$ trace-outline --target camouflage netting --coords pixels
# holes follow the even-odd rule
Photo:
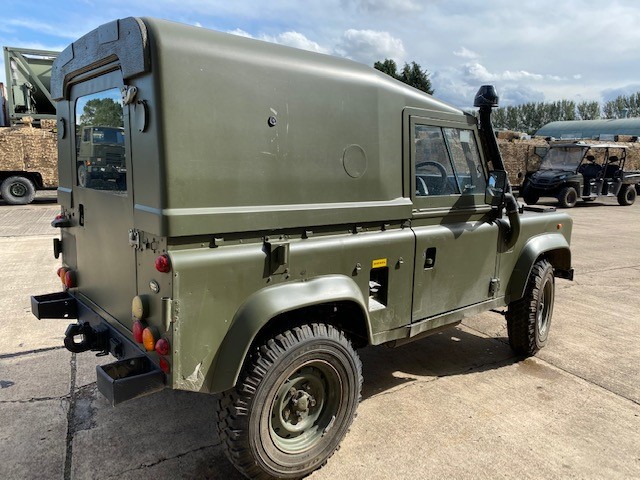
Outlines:
[[[504,163],[512,185],[521,185],[523,177],[527,171],[536,171],[539,167],[541,158],[536,153],[536,147],[547,147],[548,143],[543,138],[519,139],[520,135],[516,134],[507,137],[512,139],[505,138],[505,135],[499,135],[498,142],[502,154]],[[617,144],[627,146],[628,148],[625,170],[640,170],[640,144],[636,142],[616,142]],[[606,142],[586,140],[584,142],[597,144],[614,142]]]
[[[55,187],[58,183],[57,158],[57,135],[54,130],[55,126],[55,120],[41,120],[42,128],[34,128],[29,126],[9,127],[0,127],[0,169],[6,171],[14,171],[37,172],[41,174],[44,187]]]

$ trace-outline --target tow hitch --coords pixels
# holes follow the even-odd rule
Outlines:
[[[107,329],[99,327],[95,329],[88,323],[77,323],[68,325],[65,333],[64,344],[67,349],[74,353],[80,353],[90,350],[102,352],[106,355],[109,351],[109,337]],[[76,341],[76,337],[81,337],[80,341]]]

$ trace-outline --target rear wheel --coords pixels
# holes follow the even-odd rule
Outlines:
[[[564,187],[560,192],[558,196],[558,200],[561,206],[565,208],[571,208],[575,206],[577,202],[578,197],[575,187]]]
[[[23,205],[31,203],[35,197],[35,187],[32,181],[25,177],[19,176],[12,176],[5,179],[0,186],[0,192],[6,203],[14,205]]]
[[[263,479],[280,478],[300,478],[321,467],[335,451],[352,423],[360,397],[362,381],[360,360],[344,334],[330,325],[310,324],[288,330],[268,340],[253,351],[235,388],[220,395],[217,404],[218,431],[227,457],[246,477]]]
[[[636,200],[637,194],[636,190],[633,185],[623,185],[617,196],[618,202],[621,206],[629,206],[633,204]]]
[[[525,187],[523,190],[522,195],[524,202],[529,205],[534,205],[539,201],[540,197],[540,196],[533,188],[529,187]]]
[[[554,303],[555,289],[553,268],[547,260],[540,260],[535,263],[529,276],[523,298],[509,304],[506,318],[510,345],[516,354],[528,356],[534,354],[546,345],[549,332]]]

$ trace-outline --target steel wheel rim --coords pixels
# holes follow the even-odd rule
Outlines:
[[[320,360],[312,360],[297,368],[279,387],[271,405],[269,423],[269,431],[273,444],[282,452],[288,454],[296,454],[312,448],[322,439],[327,428],[331,426],[339,411],[343,385],[338,371],[326,361]]]
[[[21,197],[25,195],[26,195],[27,191],[26,187],[21,183],[12,183],[10,187],[10,192],[12,196],[17,197]]]
[[[539,335],[543,338],[546,334],[548,329],[551,309],[553,302],[553,286],[551,281],[547,280],[544,285],[542,294],[537,308],[536,317]]]

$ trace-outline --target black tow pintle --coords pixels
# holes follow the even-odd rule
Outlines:
[[[102,352],[108,352],[108,333],[105,328],[98,327],[94,328],[87,322],[76,324],[70,324],[65,331],[64,346],[70,351],[74,353],[80,353],[90,350]],[[80,341],[76,343],[76,337],[81,337]]]

